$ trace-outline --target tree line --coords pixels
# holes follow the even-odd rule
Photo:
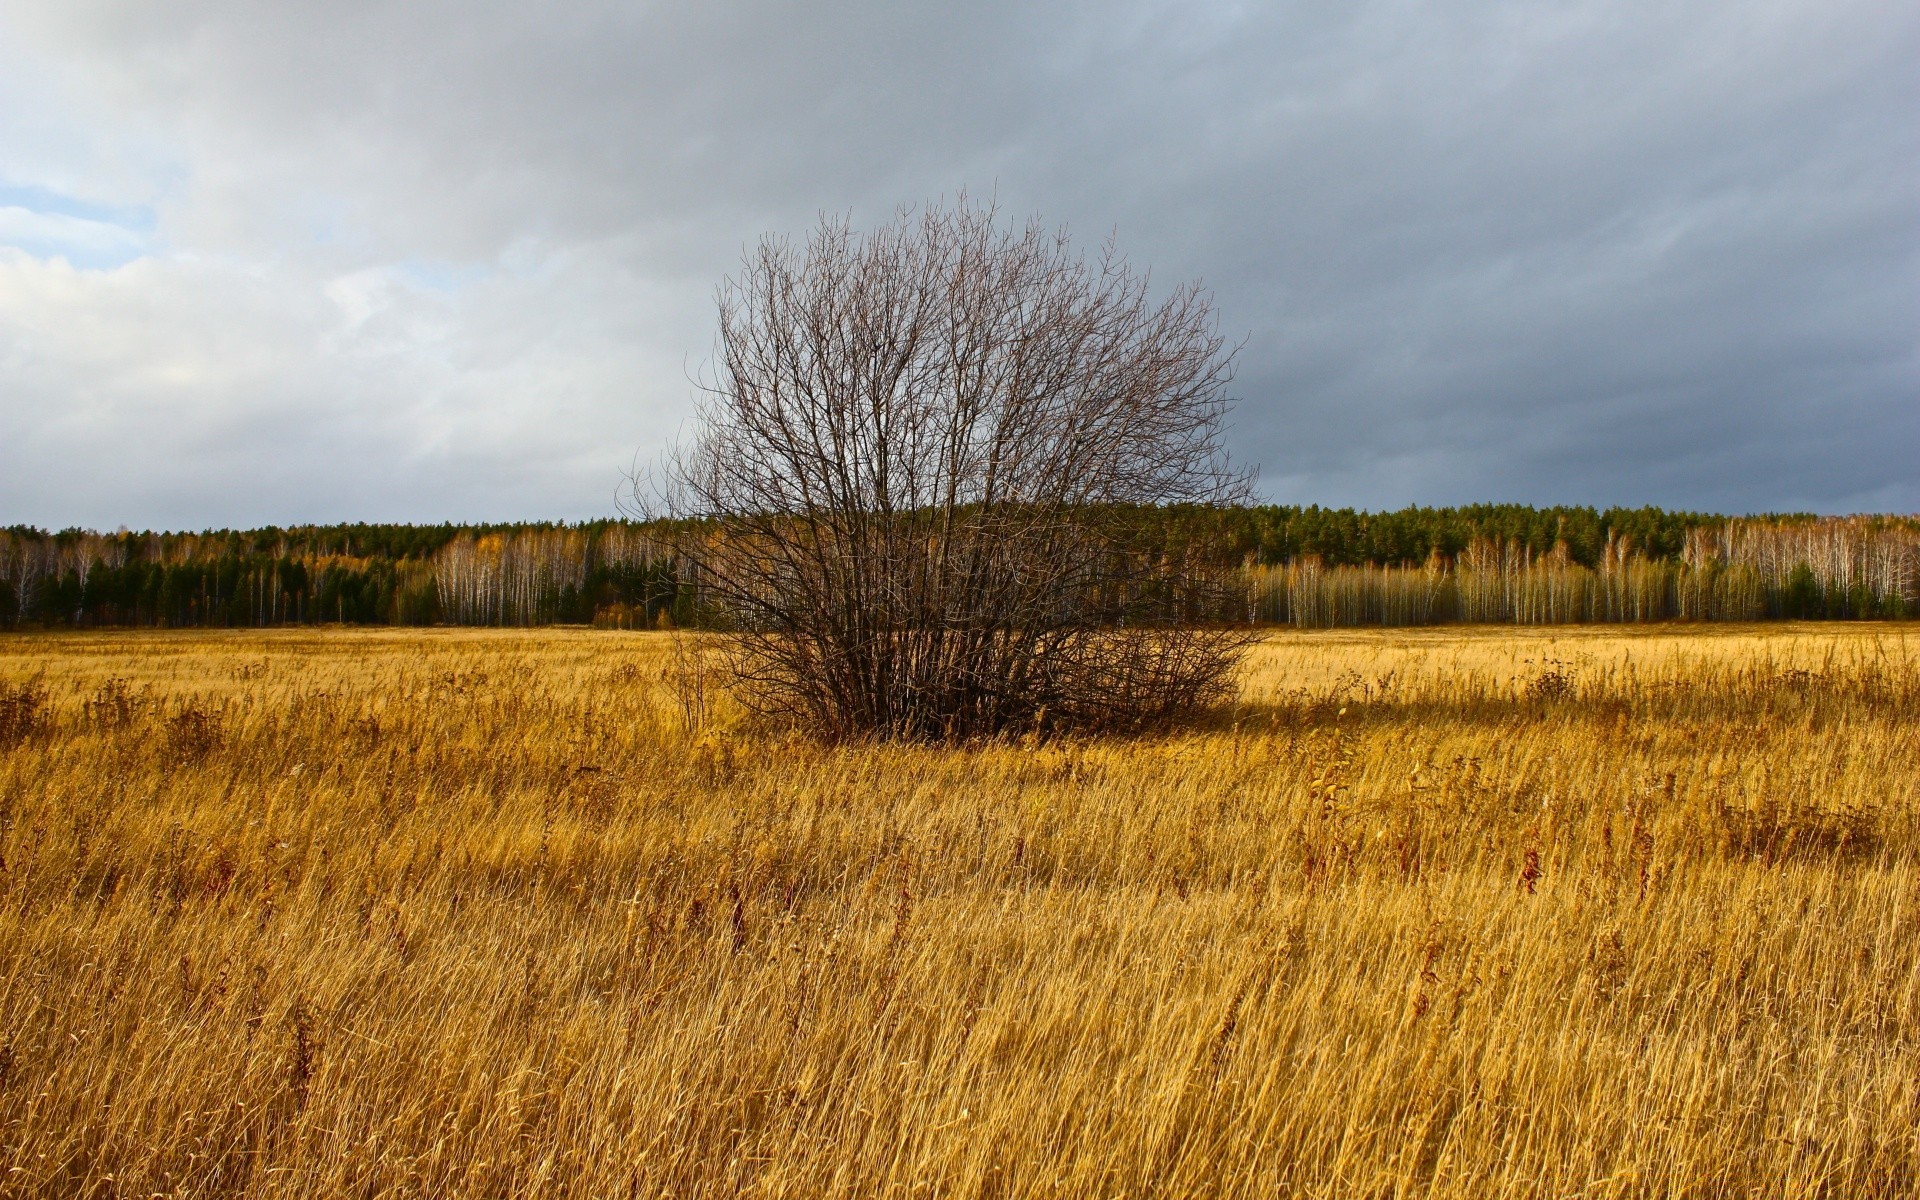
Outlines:
[[[1453,557],[1434,555],[1425,564],[1329,564],[1313,555],[1278,565],[1249,564],[1245,571],[1255,621],[1313,627],[1434,624],[1450,622],[1549,624],[1678,620],[1897,619],[1920,615],[1920,532],[1910,518],[1728,519],[1688,530],[1677,555],[1642,553],[1627,536],[1613,535],[1596,563],[1579,562],[1564,544],[1542,554],[1520,541],[1484,540]]]
[[[189,533],[98,533],[74,529],[54,533],[18,526],[0,531],[0,625],[230,627],[317,624],[416,625],[533,625],[594,622],[628,627],[671,622],[681,594],[671,562],[646,531],[628,522],[602,521],[575,525],[544,523],[463,526],[354,525]]]
[[[1304,625],[1423,624],[1457,620],[1545,622],[1626,620],[1911,617],[1920,614],[1920,518],[1780,514],[1741,518],[1657,509],[1484,505],[1375,512],[1315,506],[1146,506],[1126,512],[1136,553],[1183,556],[1201,553],[1240,567],[1246,580],[1246,615],[1260,622]],[[0,530],[0,624],[46,626],[496,625],[589,624],[628,628],[699,622],[698,592],[660,523],[609,520],[572,524],[363,524],[191,532],[49,532],[20,525]]]

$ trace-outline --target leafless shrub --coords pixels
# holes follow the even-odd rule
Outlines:
[[[82,705],[87,722],[103,730],[117,730],[132,724],[141,709],[142,701],[133,691],[128,680],[121,677],[109,677]]]
[[[47,691],[43,683],[36,679],[13,684],[0,683],[0,748],[5,748],[25,741],[45,724],[49,707]]]
[[[671,635],[671,655],[663,671],[663,678],[679,712],[685,730],[690,734],[699,732],[706,725],[712,689],[716,686],[714,666],[715,648],[696,635],[675,631]]]
[[[166,719],[168,757],[175,763],[186,764],[197,762],[205,758],[222,744],[225,725],[219,711],[199,703],[188,701]]]
[[[1527,681],[1523,691],[1527,700],[1542,703],[1561,701],[1571,698],[1575,693],[1575,678],[1572,670],[1563,664],[1554,664],[1549,666]]]
[[[1115,728],[1155,721],[1217,697],[1245,640],[1243,591],[1203,550],[1169,552],[1140,544],[1139,506],[1230,503],[1245,497],[1248,477],[1228,464],[1219,440],[1232,364],[1205,294],[1187,284],[1160,303],[1109,246],[1091,263],[1036,223],[1017,231],[963,198],[956,207],[909,213],[865,236],[841,220],[824,220],[802,247],[769,237],[720,290],[716,380],[707,388],[694,439],[665,465],[647,509],[679,520],[674,545],[707,619],[733,629],[731,675],[749,707],[789,715],[827,738],[963,739],[1052,726]]]

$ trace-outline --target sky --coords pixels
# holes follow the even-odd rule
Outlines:
[[[0,0],[0,525],[172,528],[365,521],[585,519],[614,514],[625,474],[685,434],[713,341],[715,287],[765,233],[800,234],[829,212],[871,227],[904,205],[968,194],[1067,229],[1090,250],[1108,236],[1159,284],[1202,280],[1240,353],[1229,444],[1272,501],[1380,508],[1489,501],[1673,507],[1717,511],[1920,511],[1920,6],[1905,0],[1627,0],[979,3],[246,0]]]

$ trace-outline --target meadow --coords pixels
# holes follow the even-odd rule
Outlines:
[[[1787,624],[1278,632],[1252,652],[1235,707],[1157,737],[933,748],[817,745],[747,718],[715,690],[690,637],[588,630],[315,630],[18,634],[0,638],[0,1196],[640,1196],[1343,1197],[1912,1196],[1920,1186],[1920,642],[1910,624]]]

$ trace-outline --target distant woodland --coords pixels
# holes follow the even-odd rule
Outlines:
[[[1135,515],[1155,552],[1229,563],[1246,578],[1244,608],[1203,617],[1305,626],[1414,625],[1456,621],[1542,623],[1672,620],[1846,619],[1920,617],[1920,517],[1735,517],[1659,510],[1484,505],[1380,512],[1289,506],[1142,509]],[[628,628],[699,624],[699,590],[662,548],[661,529],[641,523],[601,521],[576,524],[314,526],[181,533],[0,530],[0,625],[218,627],[324,624],[485,625],[589,624]]]

